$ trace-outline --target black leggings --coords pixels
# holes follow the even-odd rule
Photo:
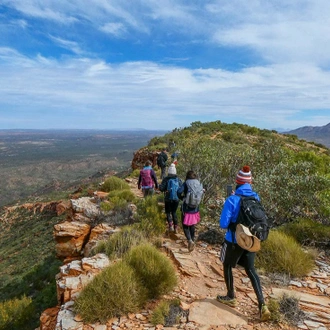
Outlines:
[[[166,217],[167,221],[169,224],[173,222],[175,227],[176,226],[178,225],[178,220],[176,212],[178,208],[179,204],[179,201],[165,200],[165,209]]]
[[[188,226],[183,224],[182,222],[182,224],[183,230],[186,238],[188,239],[186,240],[190,240],[194,241],[195,239],[195,225]]]
[[[254,265],[255,253],[249,252],[244,249],[242,254],[236,263],[244,267],[246,273],[250,280],[258,300],[259,307],[264,303],[264,299],[261,286],[260,280],[258,275],[256,272]],[[232,269],[233,265],[231,262],[227,262],[226,260],[230,260],[227,257],[226,259],[223,265],[224,269],[224,276],[227,289],[227,294],[230,298],[234,298],[235,296],[233,278]],[[227,248],[226,255],[227,253],[232,254],[231,250],[232,248],[231,243]],[[239,248],[235,243],[235,249],[239,249]]]

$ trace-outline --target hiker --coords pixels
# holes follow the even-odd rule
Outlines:
[[[166,148],[163,148],[161,152],[158,156],[157,159],[157,164],[159,169],[160,167],[161,171],[161,180],[165,178],[166,174],[166,163],[168,159],[168,157],[166,152]]]
[[[221,249],[220,256],[220,261],[223,263],[224,277],[227,290],[227,295],[223,296],[219,295],[217,297],[218,301],[232,307],[236,307],[236,303],[234,288],[232,268],[235,268],[237,264],[243,267],[252,284],[254,290],[257,297],[261,321],[267,321],[270,317],[270,312],[264,301],[260,280],[254,266],[255,252],[251,252],[238,245],[234,234],[229,228],[230,224],[236,222],[240,211],[240,197],[237,195],[248,196],[254,196],[256,199],[261,200],[257,193],[252,190],[252,176],[249,166],[243,166],[236,176],[236,187],[235,192],[226,199],[221,213],[219,222],[222,229],[227,229],[224,242]]]
[[[165,210],[169,231],[172,232],[177,233],[178,227],[178,221],[176,212],[178,208],[179,204],[179,199],[177,194],[177,190],[182,186],[182,180],[177,176],[175,164],[171,164],[168,169],[168,175],[164,178],[159,186],[159,190],[164,193]]]
[[[196,184],[202,186],[197,178],[196,174],[193,170],[189,170],[186,174],[186,178],[185,181],[178,191],[178,195],[179,199],[183,201],[181,208],[182,221],[182,225],[185,236],[188,241],[188,248],[189,252],[193,251],[195,247],[195,225],[200,222],[199,204],[192,206],[193,205],[188,205],[186,197],[187,197],[190,184]]]
[[[143,168],[140,172],[138,182],[138,189],[142,189],[143,195],[144,197],[151,196],[153,195],[154,191],[154,186],[157,190],[158,188],[158,184],[156,175],[153,169],[152,168],[152,162],[149,160],[147,160],[144,167]]]
[[[174,152],[171,156],[172,163],[175,164],[176,167],[178,163],[178,158],[177,160],[178,156],[178,153],[176,152]]]

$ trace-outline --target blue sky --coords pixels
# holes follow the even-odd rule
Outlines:
[[[0,129],[27,128],[57,128],[110,129],[124,128],[171,129],[188,126],[195,121],[207,122],[217,120],[227,123],[235,122],[268,129],[292,129],[304,126],[322,126],[330,123],[330,0],[212,0],[0,0]]]

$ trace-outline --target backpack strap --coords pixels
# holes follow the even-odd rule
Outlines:
[[[239,223],[237,223],[239,217],[239,213],[237,218],[236,221],[236,222],[230,222],[229,227],[227,228],[231,230],[232,238],[232,243],[234,243],[235,234],[237,225]],[[238,196],[240,199],[240,204],[241,206],[242,197],[244,196],[236,194],[238,195],[235,196]],[[233,247],[234,249],[234,244]],[[240,211],[239,212],[240,214]]]

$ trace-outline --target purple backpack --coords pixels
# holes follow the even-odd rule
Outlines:
[[[145,187],[153,187],[153,181],[151,175],[151,169],[144,169],[140,171],[141,177],[141,184],[142,188]]]

